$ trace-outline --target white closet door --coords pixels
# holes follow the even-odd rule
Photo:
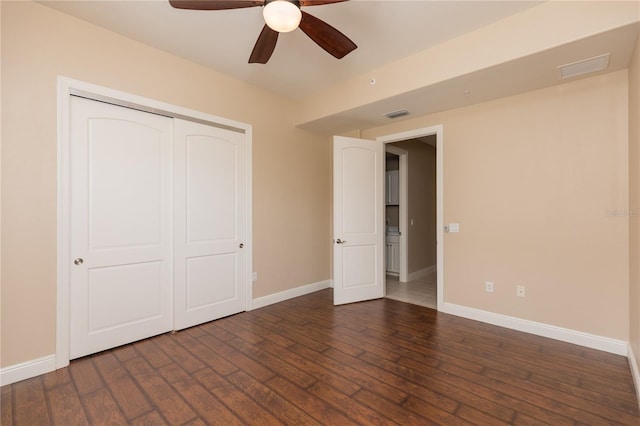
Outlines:
[[[174,329],[181,329],[243,311],[246,307],[245,295],[247,278],[245,241],[246,235],[246,139],[244,134],[192,122],[174,119],[174,185],[175,245],[174,250],[175,284]]]
[[[70,298],[70,359],[75,358],[168,331],[172,329],[171,258],[171,152],[172,120],[166,117],[76,97],[71,98],[71,259],[76,259],[71,267]]]

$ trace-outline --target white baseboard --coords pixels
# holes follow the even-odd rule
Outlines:
[[[407,277],[407,281],[412,281],[420,278],[436,271],[437,271],[437,264],[436,266],[435,264],[428,267],[408,274]]]
[[[619,355],[627,356],[628,352],[628,342],[573,330],[542,323],[532,321],[467,307],[450,303],[444,303],[444,307],[443,312],[454,315],[532,334],[550,338],[587,347]]]
[[[0,385],[3,386],[53,371],[56,369],[55,355],[51,355],[25,362],[0,369]]]
[[[640,407],[640,369],[631,344],[628,344],[628,351],[627,356],[635,386],[637,400]]]
[[[256,309],[293,298],[305,295],[317,291],[331,287],[331,280],[326,280],[287,290],[277,293],[253,299],[251,309]]]

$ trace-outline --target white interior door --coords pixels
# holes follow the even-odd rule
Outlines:
[[[244,134],[175,118],[174,127],[175,249],[175,308],[175,329],[181,329],[246,310],[245,294],[247,278],[245,238],[247,234],[246,223],[246,139]]]
[[[382,142],[334,136],[333,144],[333,153],[334,257],[334,304],[342,304],[384,297],[384,150]]]
[[[75,259],[70,278],[70,359],[75,358],[172,330],[171,262],[171,154],[172,120],[166,117],[77,97],[71,97],[71,234],[70,243],[71,259]]]

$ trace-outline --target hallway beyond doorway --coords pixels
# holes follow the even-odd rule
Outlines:
[[[395,300],[435,309],[437,309],[437,273],[433,272],[409,282],[399,282],[397,277],[386,275],[386,297]]]

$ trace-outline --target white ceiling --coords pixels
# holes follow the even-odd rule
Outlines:
[[[248,64],[249,55],[264,24],[261,7],[216,11],[179,10],[172,8],[166,0],[97,0],[47,1],[43,4],[128,37],[212,68],[265,89],[293,99],[298,99],[374,68],[428,48],[541,3],[532,1],[446,1],[356,0],[328,5],[308,7],[304,10],[334,26],[354,41],[359,47],[341,60],[337,60],[316,45],[300,29],[280,35],[275,52],[267,64]]]
[[[264,23],[261,7],[218,11],[194,11],[173,9],[166,0],[44,0],[40,3],[157,48],[185,58],[291,99],[300,99],[344,81],[467,33],[542,3],[538,1],[508,1],[356,0],[328,5],[305,7],[306,11],[334,26],[353,40],[359,47],[341,60],[337,60],[316,45],[300,29],[280,35],[275,52],[267,64],[248,64],[248,58]],[[305,129],[326,134],[337,134],[355,129],[364,129],[390,123],[384,113],[406,108],[412,114],[395,120],[398,121],[563,83],[559,76],[557,66],[611,52],[610,66],[600,73],[623,69],[628,66],[640,26],[636,23],[579,40],[496,66],[352,109],[335,113],[311,122],[298,124]]]

